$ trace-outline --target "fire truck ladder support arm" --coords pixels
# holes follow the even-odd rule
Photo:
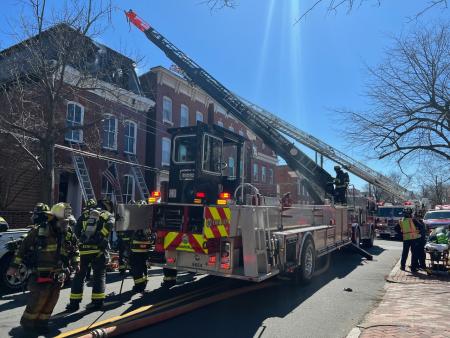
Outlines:
[[[211,97],[250,129],[281,157],[285,160],[289,167],[303,176],[309,182],[308,190],[316,204],[322,204],[327,192],[330,193],[329,187],[329,183],[333,181],[332,176],[317,164],[299,149],[293,143],[280,133],[269,123],[251,109],[235,95],[221,84],[202,68],[177,48],[161,34],[130,10],[126,14],[129,21],[142,31],[143,31],[149,40],[165,53],[167,57],[175,63],[193,82],[207,93]]]

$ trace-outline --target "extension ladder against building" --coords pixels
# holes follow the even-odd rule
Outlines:
[[[88,170],[83,156],[79,155],[72,151],[72,158],[74,167],[81,189],[82,195],[84,202],[90,199],[95,199],[95,194],[91,182]],[[70,141],[70,146],[75,149],[79,149],[79,145]]]
[[[147,201],[150,195],[143,173],[140,167],[138,166],[132,166],[132,171],[135,179],[137,183],[141,199]],[[132,154],[127,154],[128,161],[139,165],[136,155]]]

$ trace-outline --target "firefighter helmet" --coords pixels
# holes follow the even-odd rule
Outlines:
[[[51,208],[51,214],[54,216],[59,220],[64,219],[68,219],[72,214],[72,209],[70,205],[71,204],[61,202],[56,204]]]
[[[38,213],[49,212],[50,210],[49,206],[47,204],[39,202],[39,203],[36,204],[34,208],[33,213]]]
[[[334,170],[337,171],[341,170],[341,167],[339,165],[335,165],[337,166],[334,166]]]
[[[96,199],[91,199],[93,198],[89,199],[86,202],[86,207],[89,208],[94,208],[97,204],[98,203],[94,200]]]

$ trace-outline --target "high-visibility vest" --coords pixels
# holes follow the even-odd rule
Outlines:
[[[421,236],[412,219],[410,218],[404,218],[400,221],[400,225],[402,232],[404,241],[417,239],[421,237]]]

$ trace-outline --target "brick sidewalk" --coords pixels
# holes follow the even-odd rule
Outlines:
[[[349,336],[354,337],[358,336],[362,338],[395,337],[450,337],[450,278],[446,276],[429,276],[422,272],[413,274],[408,271],[401,271],[399,262],[388,276],[385,288],[386,292],[377,307],[372,310],[358,327],[357,334],[353,329]]]

